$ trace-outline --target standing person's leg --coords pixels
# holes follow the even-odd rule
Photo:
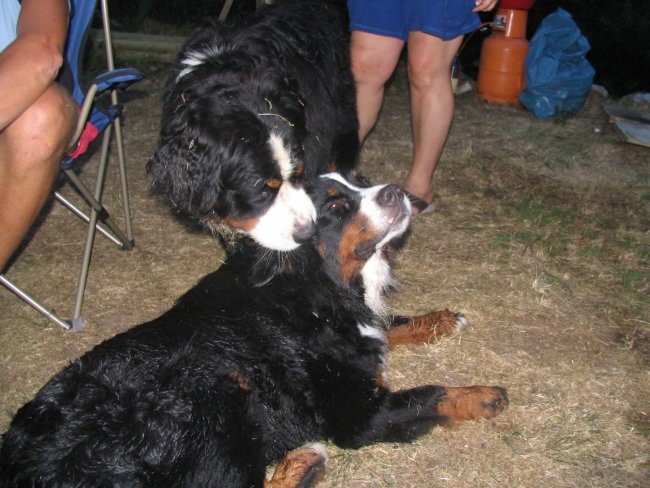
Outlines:
[[[431,180],[446,141],[451,124],[454,107],[454,97],[451,86],[450,71],[451,63],[462,41],[462,35],[449,41],[418,31],[414,31],[409,34],[408,43],[408,68],[410,87],[412,125],[413,135],[413,164],[403,186],[406,190],[430,204],[434,197]]]
[[[62,156],[67,148],[79,113],[79,107],[65,89],[57,85],[52,85],[39,99],[20,116],[0,132],[0,273],[30,228],[48,197]]]
[[[392,74],[398,62],[404,43],[401,39],[354,30],[351,35],[351,64],[356,86],[356,100],[359,123],[359,138],[362,142],[375,125],[382,105],[384,93],[384,86]]]

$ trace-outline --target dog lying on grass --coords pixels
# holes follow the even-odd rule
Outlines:
[[[379,442],[410,442],[437,425],[495,416],[509,404],[504,388],[484,386],[452,387],[429,385],[398,391],[389,389],[386,370],[388,312],[381,297],[391,284],[390,259],[395,244],[408,228],[411,212],[407,198],[395,184],[359,188],[335,173],[313,180],[307,190],[317,210],[315,237],[291,252],[271,252],[246,237],[237,242],[224,265],[201,280],[165,314],[105,341],[57,374],[15,416],[0,449],[0,487],[132,486],[137,487],[310,487],[322,477],[326,454],[318,442],[326,439],[348,449]],[[280,460],[272,479],[265,480],[265,467]]]

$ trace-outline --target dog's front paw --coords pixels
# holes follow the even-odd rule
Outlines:
[[[451,424],[461,421],[485,418],[490,418],[495,416],[508,407],[509,402],[506,391],[503,387],[487,386],[480,386],[479,385],[466,387],[445,387],[445,393],[441,400],[437,406],[438,413],[445,419],[444,423]]]
[[[448,310],[443,310],[439,311],[432,311],[425,314],[411,317],[407,317],[397,316],[393,318],[393,327],[389,329],[388,334],[389,347],[404,344],[419,344],[432,342],[438,340],[443,337],[452,335],[458,333],[469,324],[469,320],[461,313],[454,313]]]
[[[277,465],[271,480],[266,480],[264,484],[264,488],[308,488],[316,485],[324,477],[325,467],[328,457],[324,445],[315,443],[289,452],[284,457]]]

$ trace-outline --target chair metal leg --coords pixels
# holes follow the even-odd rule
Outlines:
[[[79,218],[87,223],[90,221],[90,217],[82,210],[76,205],[58,191],[54,193],[55,198],[63,205],[67,208]],[[97,226],[97,230],[108,239],[116,245],[123,248],[123,242],[116,237],[111,231],[106,229],[102,224],[98,222]]]
[[[225,1],[218,17],[219,21],[224,21],[227,17],[232,6],[234,2],[234,0],[225,0]]]
[[[18,287],[3,275],[0,275],[0,284],[4,285],[9,290],[28,304],[48,319],[67,331],[78,331],[84,328],[85,323],[81,317],[70,319],[72,320],[63,320],[60,318],[53,312],[42,305],[33,298]]]
[[[122,199],[124,218],[124,225],[128,243],[133,248],[134,242],[132,229],[130,207],[124,150],[120,117],[113,121],[113,126],[115,130],[115,137],[118,156],[118,161],[122,195]],[[114,70],[114,59],[110,23],[110,17],[107,0],[101,0],[101,6],[103,27],[107,65],[108,70]],[[111,90],[111,101],[114,106],[119,104],[117,90]]]
[[[73,319],[80,317],[85,291],[96,230],[97,223],[99,212],[95,205],[92,205],[89,216],[89,220],[84,252],[80,269],[75,305],[73,315]],[[103,136],[99,166],[98,167],[95,187],[94,202],[101,202],[103,191],[108,159],[108,153],[111,135],[111,126],[106,128]]]
[[[122,230],[115,224],[106,208],[91,194],[86,186],[72,170],[65,170],[64,172],[72,185],[82,196],[87,203],[96,211],[101,222],[106,225],[114,236],[108,238],[121,248],[121,250],[131,250],[134,245],[134,241],[128,239]],[[89,216],[85,214],[80,210],[75,208],[73,204],[66,203],[66,198],[55,195],[57,199],[83,220],[89,222]],[[100,227],[100,231],[104,234],[104,230]]]
[[[88,225],[83,255],[79,273],[76,295],[72,318],[68,320],[63,320],[50,310],[41,304],[1,274],[0,283],[47,318],[66,330],[78,331],[85,327],[85,321],[81,315],[89,271],[95,235],[98,230],[123,250],[129,250],[133,248],[134,242],[114,223],[105,207],[100,203],[102,199],[108,163],[108,155],[112,132],[112,125],[104,131],[94,193],[92,195],[86,186],[71,169],[64,171],[72,186],[77,190],[90,206],[90,211],[88,215],[56,191],[55,197]],[[123,191],[129,191],[125,186],[127,180],[121,179]],[[106,225],[108,229],[103,228],[101,224]],[[121,167],[125,169],[125,164]]]
[[[118,163],[121,187],[122,205],[124,220],[124,227],[126,234],[126,241],[131,248],[135,245],[132,228],[128,187],[126,168],[126,162],[124,154],[124,150],[120,117],[113,122],[113,126],[115,131],[115,138],[118,157]],[[115,100],[117,100],[117,94],[115,94]]]

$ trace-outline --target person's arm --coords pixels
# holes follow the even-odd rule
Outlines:
[[[496,5],[498,2],[498,0],[475,0],[475,4],[476,6],[473,10],[473,12],[485,11],[489,11],[493,9]]]
[[[68,27],[69,15],[68,0],[23,0],[17,26],[17,39],[0,53],[0,130],[2,130],[14,120],[39,98],[54,81],[63,62],[63,54]]]

